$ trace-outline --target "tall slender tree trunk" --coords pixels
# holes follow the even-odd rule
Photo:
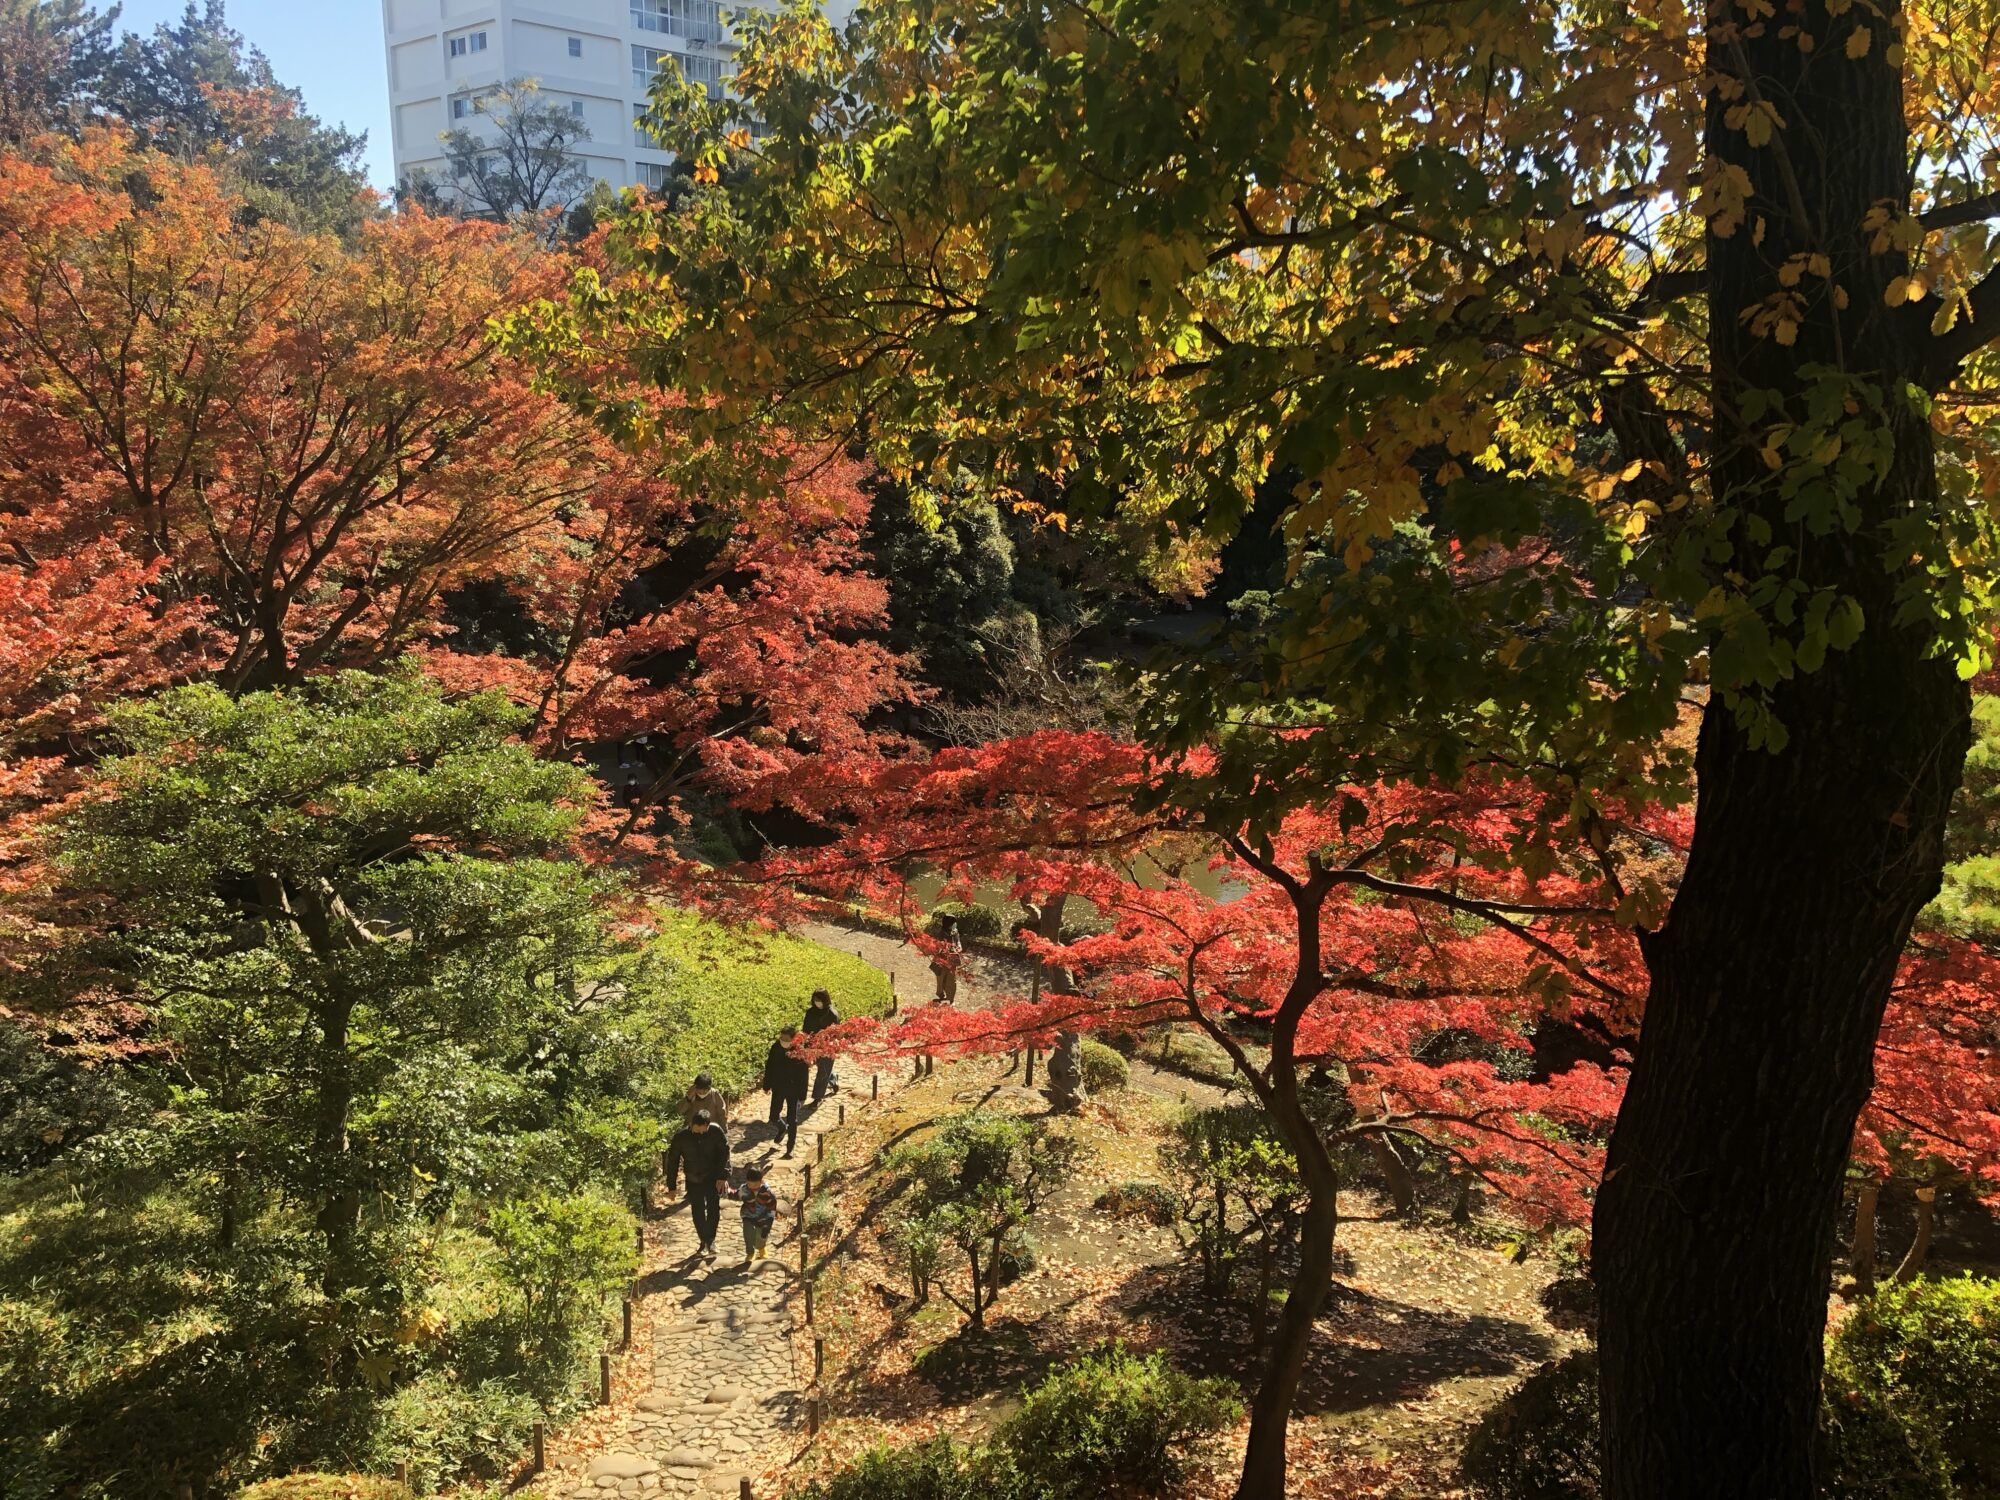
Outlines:
[[[1378,1133],[1367,1136],[1366,1141],[1398,1217],[1408,1217],[1416,1207],[1416,1186],[1408,1167],[1391,1141]]]
[[[1917,1220],[1913,1241],[1894,1273],[1896,1283],[1907,1283],[1920,1274],[1927,1260],[1933,1238],[1935,1223],[1935,1188],[1927,1186],[1916,1190]]]
[[[339,1297],[352,1283],[354,1250],[359,1231],[361,1199],[352,1171],[349,1125],[353,1090],[348,1034],[354,1007],[344,996],[325,1000],[319,1014],[320,1035],[313,1149],[313,1166],[320,1198],[316,1222],[326,1248],[321,1291],[330,1298]]]
[[[1321,907],[1330,888],[1317,868],[1308,882],[1286,881],[1297,919],[1299,968],[1273,1020],[1267,1107],[1280,1134],[1295,1155],[1306,1191],[1298,1272],[1271,1331],[1263,1376],[1252,1399],[1246,1450],[1235,1500],[1274,1500],[1287,1494],[1287,1431],[1317,1319],[1332,1280],[1334,1243],[1338,1220],[1338,1176],[1323,1139],[1301,1104],[1295,1046],[1297,1026],[1307,1007],[1322,992]]]
[[[1872,1179],[1861,1184],[1856,1194],[1855,1226],[1849,1260],[1858,1295],[1868,1295],[1874,1291],[1877,1267],[1877,1216],[1881,1184]]]
[[[1714,410],[1708,454],[1717,505],[1736,518],[1728,567],[1752,578],[1770,572],[1857,601],[1865,624],[1858,641],[1772,689],[1770,704],[1789,737],[1780,750],[1752,746],[1747,716],[1717,692],[1705,710],[1697,749],[1698,813],[1686,870],[1666,924],[1644,944],[1652,984],[1629,1088],[1614,1132],[1596,1215],[1605,1500],[1682,1500],[1691,1496],[1809,1500],[1825,1312],[1846,1163],[1889,985],[1915,915],[1938,888],[1944,822],[1969,738],[1969,695],[1922,622],[1896,619],[1904,596],[1925,586],[1892,522],[1935,515],[1938,499],[1930,426],[1907,392],[1921,378],[1926,320],[1886,306],[1885,289],[1906,261],[1873,251],[1861,223],[1874,205],[1907,201],[1909,163],[1894,28],[1874,9],[1809,0],[1756,27],[1741,6],[1710,0],[1707,149],[1712,170],[1738,165],[1754,189],[1741,227],[1706,241]],[[1859,524],[1844,523],[1823,479],[1771,473],[1758,456],[1773,423],[1809,421],[1814,383],[1836,378],[1881,447],[1881,468],[1845,497]],[[1748,313],[1780,290],[1779,267],[1821,254],[1830,273],[1802,287],[1794,340],[1784,345]],[[1763,100],[1781,120],[1767,144],[1752,147],[1736,105]],[[1773,635],[1794,636],[1798,626],[1771,614]]]

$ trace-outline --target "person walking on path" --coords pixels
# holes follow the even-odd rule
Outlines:
[[[792,1052],[791,1046],[800,1033],[799,1026],[788,1024],[768,1051],[764,1072],[764,1083],[771,1096],[769,1123],[775,1131],[780,1128],[781,1114],[786,1135],[785,1157],[792,1157],[795,1147],[799,1109],[807,1093],[809,1073],[807,1063]]]
[[[828,990],[821,988],[813,991],[803,1022],[803,1031],[808,1037],[813,1036],[840,1022],[841,1018],[835,1009]],[[812,1102],[817,1105],[829,1090],[838,1089],[834,1079],[834,1058],[825,1055],[815,1061],[811,1093]]]
[[[719,1091],[713,1087],[711,1076],[704,1071],[696,1075],[690,1088],[684,1092],[680,1102],[680,1108],[684,1123],[692,1122],[697,1112],[706,1111],[711,1124],[719,1131],[727,1131],[727,1103]]]
[[[933,956],[930,966],[936,982],[935,1004],[954,1004],[956,998],[958,983],[958,968],[962,960],[963,944],[956,916],[944,912],[936,918],[937,939],[944,946],[942,951]]]
[[[747,1169],[745,1181],[741,1189],[741,1217],[745,1251],[745,1266],[766,1258],[768,1241],[780,1207],[775,1193],[766,1185],[763,1169],[753,1166]]]
[[[720,1195],[728,1187],[729,1151],[726,1131],[713,1124],[707,1110],[698,1110],[691,1121],[673,1135],[665,1170],[667,1198],[672,1201],[681,1169],[685,1165],[689,1200],[699,1244],[698,1255],[712,1259],[720,1212]]]

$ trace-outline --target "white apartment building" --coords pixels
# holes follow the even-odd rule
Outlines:
[[[543,101],[569,110],[587,126],[590,138],[576,152],[593,175],[614,187],[661,185],[668,160],[635,125],[662,59],[671,53],[686,77],[719,89],[732,69],[733,51],[725,18],[734,7],[714,0],[382,0],[395,167],[398,182],[419,174],[447,176],[440,134],[456,126],[476,129],[478,96],[506,80],[530,76],[540,83]],[[851,7],[829,6],[834,15]]]

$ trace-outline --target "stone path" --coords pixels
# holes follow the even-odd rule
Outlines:
[[[840,1090],[801,1118],[795,1158],[783,1160],[781,1140],[767,1127],[768,1094],[754,1094],[733,1106],[730,1133],[735,1176],[754,1162],[782,1202],[767,1260],[745,1267],[737,1205],[724,1199],[715,1262],[695,1263],[696,1238],[686,1200],[680,1198],[648,1225],[656,1271],[649,1276],[640,1311],[652,1327],[653,1364],[645,1392],[611,1430],[601,1451],[581,1473],[547,1485],[546,1493],[574,1500],[621,1500],[639,1496],[737,1497],[743,1480],[789,1454],[803,1431],[811,1360],[795,1358],[793,1330],[804,1314],[798,1296],[798,1246],[795,1227],[805,1165],[815,1160],[818,1134],[835,1130],[841,1102],[856,1109],[870,1098],[869,1072],[844,1059],[835,1066]],[[806,934],[842,951],[858,952],[892,975],[904,1004],[929,998],[930,979],[923,955],[890,939],[828,926]],[[884,1097],[906,1080],[884,1074],[879,1083]]]

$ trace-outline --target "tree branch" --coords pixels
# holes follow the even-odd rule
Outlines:
[[[1966,303],[1957,322],[1944,334],[1934,336],[1928,343],[1924,365],[1925,386],[1932,394],[1941,391],[1953,381],[1966,360],[2000,338],[2000,267],[1988,271],[1966,296]]]

